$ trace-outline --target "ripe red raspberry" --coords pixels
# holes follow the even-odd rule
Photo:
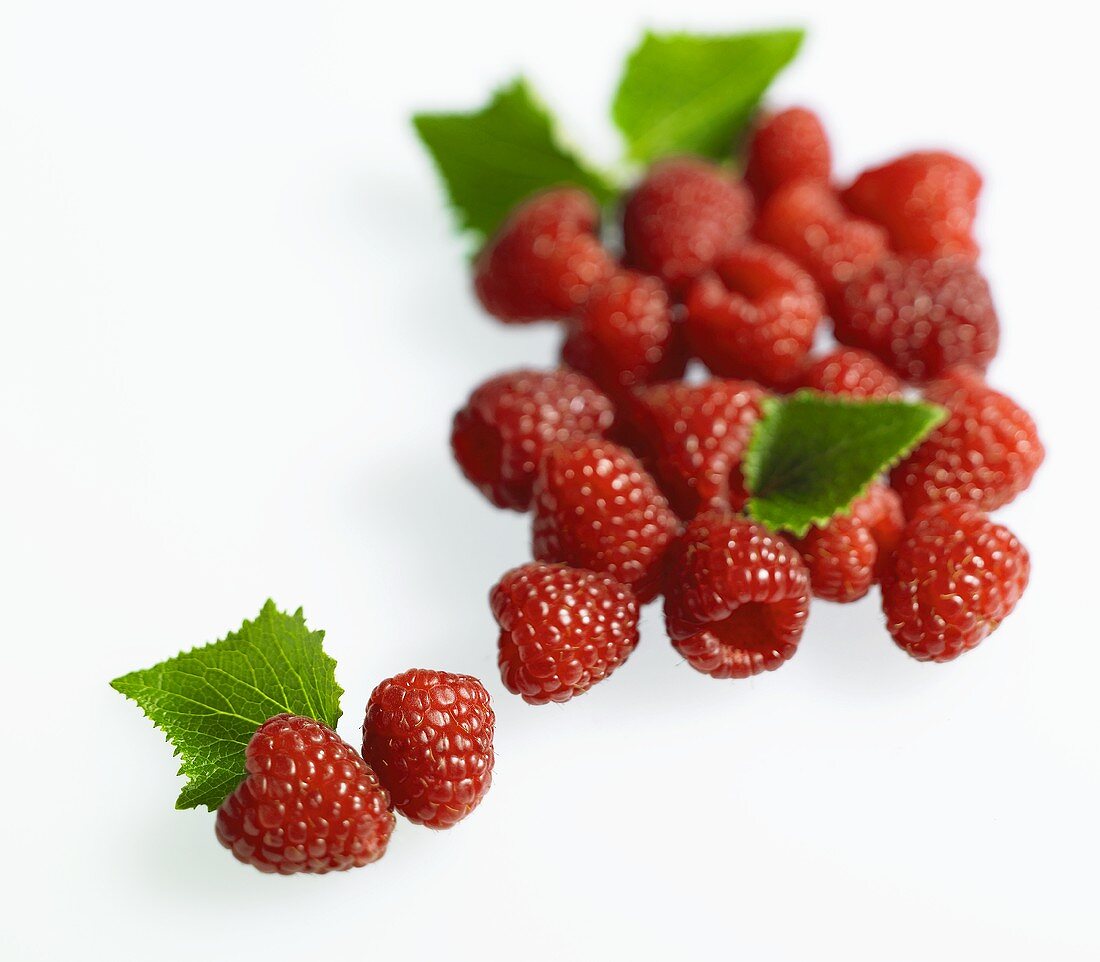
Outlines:
[[[887,626],[897,645],[920,661],[946,662],[979,645],[1011,612],[1027,586],[1030,567],[1028,552],[1010,531],[973,507],[962,505],[944,505],[924,509],[909,522],[882,581],[882,597]]]
[[[875,356],[865,351],[849,348],[840,348],[822,356],[811,363],[804,370],[802,376],[802,386],[824,393],[861,399],[897,399],[903,396],[903,382]]]
[[[521,323],[570,315],[585,298],[592,285],[610,276],[614,270],[613,260],[601,245],[596,233],[598,218],[598,204],[587,194],[577,189],[563,188],[542,193],[518,206],[480,253],[474,268],[475,290],[484,308],[501,321]]]
[[[950,366],[967,364],[984,369],[996,354],[1000,328],[987,283],[975,266],[963,260],[946,258],[933,261],[903,257],[886,257],[850,284],[832,301],[836,337],[841,343],[871,351],[906,379],[918,383],[937,377]]]
[[[800,372],[823,314],[822,302],[811,276],[779,250],[760,244],[741,245],[718,259],[714,271],[703,274],[691,285],[686,300],[688,341],[693,352],[719,377],[753,379],[773,388],[789,385]]]
[[[631,452],[615,444],[599,440],[579,440],[552,446],[544,458],[534,487],[533,554],[538,561],[558,562],[605,573],[632,588],[641,604],[653,599],[659,591],[660,563],[667,545],[678,529],[678,520],[656,483]]]
[[[491,608],[500,628],[499,666],[505,687],[532,705],[567,701],[607,677],[626,660],[638,642],[638,604],[631,589],[607,575],[559,564],[530,563],[506,573],[490,594]]]
[[[746,187],[714,165],[692,158],[677,158],[656,163],[626,201],[623,224],[624,244],[628,261],[635,268],[661,277],[677,295],[686,283],[710,267],[725,249],[748,231],[752,214],[752,198]]]
[[[637,391],[637,429],[642,439],[645,455],[671,504],[680,517],[690,519],[703,507],[709,505],[740,510],[747,499],[740,468],[742,457],[756,422],[761,415],[765,391],[754,383],[728,380],[710,380],[699,384],[679,382],[655,385]]]
[[[832,518],[824,528],[813,527],[805,536],[794,543],[809,571],[812,590],[815,597],[841,603],[853,602],[866,595],[874,581],[874,570],[878,556],[878,546],[869,527],[855,515],[842,515]]]
[[[964,160],[947,152],[929,151],[908,154],[882,166],[864,172],[842,194],[843,201],[854,213],[869,218],[885,227],[896,250],[929,257],[955,256],[973,260],[979,250],[971,234],[982,178],[975,168]]]
[[[521,370],[496,376],[479,386],[455,417],[450,441],[457,461],[465,476],[496,506],[522,511],[529,509],[535,472],[547,445],[566,440],[599,435],[610,427],[614,418],[612,402],[587,378],[569,371],[542,372]]]
[[[216,837],[238,860],[267,873],[291,874],[302,872],[321,874],[369,864],[383,856],[394,826],[389,797],[360,755],[328,727],[310,718],[281,714],[263,723],[249,741],[245,756],[246,778],[220,806],[216,821]]]
[[[451,828],[476,808],[490,787],[494,760],[493,740],[495,720],[488,693],[479,680],[469,675],[413,669],[381,682],[370,696],[362,729],[363,754],[391,796],[393,807],[412,822],[436,829]]]
[[[989,511],[1008,503],[1027,487],[1046,455],[1033,419],[1009,397],[988,387],[979,371],[963,368],[950,371],[943,379],[928,386],[925,399],[945,406],[949,417],[908,457],[893,470],[890,482],[901,495],[906,513],[911,516],[919,507],[940,502],[967,504]]]
[[[774,670],[794,654],[802,634],[809,607],[809,573],[795,550],[782,538],[755,522],[719,511],[708,511],[698,516],[670,548],[666,556],[666,584],[665,613],[667,629],[674,646],[693,668],[717,678],[744,678],[766,670]]]
[[[596,286],[578,313],[562,348],[562,360],[568,366],[589,377],[611,396],[617,399],[636,385],[683,376],[687,358],[676,335],[671,304],[666,290],[657,278],[632,272],[621,272],[602,284]]]
[[[886,483],[876,482],[869,486],[867,492],[853,503],[851,513],[869,528],[877,546],[877,556],[875,564],[875,579],[880,579],[901,537],[906,521],[900,496]]]
[[[827,185],[813,181],[799,181],[784,185],[776,190],[762,206],[755,227],[756,236],[761,240],[781,249],[801,264],[814,278],[827,298],[832,298],[841,288],[872,266],[887,250],[886,233],[881,227],[854,217],[845,209],[834,192]]]
[[[766,117],[756,128],[748,145],[745,179],[757,198],[761,202],[776,189],[785,184],[801,180],[810,180],[828,184],[831,174],[831,151],[827,136],[819,118],[812,111],[799,107],[793,107]]]

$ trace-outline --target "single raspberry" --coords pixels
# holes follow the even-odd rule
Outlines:
[[[548,445],[570,439],[599,435],[610,427],[614,419],[613,404],[588,378],[570,371],[541,372],[521,370],[495,376],[478,387],[455,417],[450,441],[457,461],[465,476],[496,506],[525,512],[530,506],[532,487],[539,460]]]
[[[391,796],[393,807],[412,822],[436,829],[451,828],[476,808],[490,788],[494,761],[494,716],[488,693],[479,680],[469,675],[413,669],[383,681],[371,693],[363,725],[363,754]]]
[[[885,365],[876,357],[868,352],[851,348],[841,348],[830,352],[813,361],[804,369],[801,380],[802,386],[824,393],[861,399],[897,399],[903,396],[904,383]]]
[[[638,642],[638,604],[631,589],[607,575],[559,564],[530,563],[506,573],[490,594],[491,608],[500,628],[499,666],[505,687],[532,705],[567,701],[607,677],[626,660]]]
[[[874,571],[878,556],[878,546],[870,528],[855,515],[841,515],[831,519],[825,527],[813,527],[805,536],[794,543],[809,571],[812,590],[815,597],[841,603],[853,602],[866,595],[875,579]]]
[[[942,505],[921,510],[908,524],[882,581],[882,601],[888,629],[899,647],[920,661],[948,662],[981,643],[1010,614],[1027,586],[1030,567],[1029,554],[1009,529],[992,521],[982,512],[967,505]]]
[[[781,249],[801,264],[814,278],[827,298],[831,298],[848,283],[872,266],[887,250],[886,232],[879,226],[852,216],[843,206],[834,192],[825,184],[814,181],[799,181],[780,186],[762,206],[755,227],[755,234],[761,240]]]
[[[752,198],[746,187],[714,165],[692,158],[677,158],[656,163],[627,200],[624,211],[623,238],[628,262],[635,268],[660,277],[677,294],[685,284],[710,267],[730,243],[745,235],[751,222]]]
[[[740,468],[742,457],[756,422],[761,415],[766,391],[751,382],[715,379],[696,384],[678,382],[650,386],[637,391],[637,429],[641,438],[639,443],[672,506],[682,518],[692,518],[703,506],[712,505],[740,511],[747,499]]]
[[[944,378],[928,386],[925,399],[945,406],[949,417],[927,437],[921,445],[892,471],[891,484],[901,494],[906,513],[911,516],[919,507],[940,502],[967,504],[989,511],[1008,503],[1027,488],[1046,455],[1033,419],[1009,397],[990,388],[977,370],[962,368],[951,370]]]
[[[631,451],[602,440],[579,440],[552,446],[543,459],[534,487],[533,554],[538,561],[559,562],[607,574],[632,588],[641,604],[653,599],[659,591],[661,557],[678,528],[678,520],[655,482]]]
[[[875,482],[869,486],[867,492],[853,503],[850,513],[868,527],[877,545],[877,556],[875,564],[875,579],[880,580],[893,552],[900,540],[906,521],[900,496],[887,483]]]
[[[955,256],[973,260],[977,257],[978,247],[971,233],[983,179],[976,169],[966,161],[947,152],[929,151],[908,154],[882,166],[864,172],[840,196],[851,211],[885,226],[895,250],[933,258]]]
[[[220,806],[216,821],[216,837],[238,860],[267,873],[291,874],[302,872],[321,874],[365,865],[383,856],[394,826],[389,797],[360,755],[327,726],[308,718],[281,713],[263,723],[249,741],[245,755],[246,778]]]
[[[929,260],[905,257],[886,257],[843,289],[833,303],[835,334],[840,342],[872,352],[906,379],[917,383],[936,378],[949,367],[963,363],[984,369],[996,354],[999,338],[999,325],[987,282],[972,263],[958,259]]]
[[[594,287],[571,326],[562,349],[562,360],[569,367],[589,377],[616,400],[636,385],[683,376],[687,356],[679,342],[673,319],[672,307],[666,290],[657,278],[632,272],[621,272],[609,280]]]
[[[665,619],[672,643],[693,668],[717,678],[742,678],[778,668],[794,654],[802,634],[809,607],[809,574],[797,552],[782,538],[755,522],[719,511],[707,511],[695,518],[666,554]]]
[[[592,285],[610,276],[614,271],[614,263],[597,238],[598,207],[594,199],[579,189],[564,188],[544,192],[518,206],[486,245],[475,263],[474,280],[476,293],[485,309],[500,320],[517,323],[568,316],[583,302]]]
[[[759,201],[764,201],[777,187],[800,180],[809,180],[829,184],[831,173],[831,150],[827,136],[819,118],[812,111],[799,107],[793,107],[768,116],[755,128],[748,146],[745,179]]]
[[[779,250],[760,244],[747,244],[736,248],[718,258],[714,271],[703,274],[693,282],[686,297],[686,330],[691,349],[717,377],[752,379],[775,388],[790,384],[799,374],[823,314],[822,300],[810,275]]]

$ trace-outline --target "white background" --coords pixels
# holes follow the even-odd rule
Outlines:
[[[1098,838],[1096,476],[1096,41],[1077,4],[1047,2],[1028,17],[983,4],[923,3],[904,16],[886,4],[773,3],[756,18],[727,3],[197,3],[7,1],[0,6],[0,598],[3,604],[2,948],[4,959],[443,958],[733,957],[750,960],[1096,959],[1100,949],[1096,920]],[[457,475],[446,446],[450,415],[477,381],[507,366],[551,363],[555,331],[505,329],[482,316],[468,294],[463,245],[451,232],[438,184],[407,123],[414,108],[469,108],[520,67],[527,70],[578,141],[608,164],[618,148],[605,114],[620,60],[644,24],[717,30],[790,23],[812,28],[804,55],[775,88],[776,103],[807,102],[826,116],[843,176],[909,146],[944,146],[966,153],[988,174],[979,229],[1006,333],[991,377],[1035,412],[1050,454],[1034,487],[1000,515],[1033,551],[1034,581],[1015,615],[976,652],[946,667],[914,663],[885,636],[876,599],[849,608],[817,603],[798,657],[777,673],[745,682],[713,682],[682,663],[663,637],[657,606],[647,611],[641,648],[614,679],[567,706],[529,708],[500,687],[486,589],[527,552],[526,519],[492,511]],[[382,677],[415,665],[476,673],[487,681],[498,707],[497,779],[482,809],[450,834],[399,824],[385,860],[365,870],[321,878],[268,878],[238,864],[218,846],[206,811],[174,812],[176,762],[160,736],[107,680],[218,636],[254,614],[269,595],[324,629],[347,693],[341,733],[354,741],[368,692]]]

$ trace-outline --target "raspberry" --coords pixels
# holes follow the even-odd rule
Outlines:
[[[984,369],[996,354],[1000,328],[987,283],[975,266],[958,258],[933,260],[904,257],[887,257],[844,288],[843,293],[834,299],[833,310],[836,337],[840,342],[872,352],[909,381],[922,382],[939,376],[946,368],[963,363]]]
[[[1030,566],[1028,552],[1008,529],[994,522],[978,509],[964,505],[943,505],[924,509],[910,521],[882,581],[882,601],[888,629],[899,647],[920,661],[948,662],[978,645],[1010,614],[1027,586]]]
[[[820,297],[811,276],[780,251],[760,244],[748,244],[723,255],[715,264],[715,271],[700,276],[691,286],[686,299],[687,318],[686,327],[690,347],[714,374],[720,377],[753,379],[775,388],[789,384],[799,373],[823,313]]]
[[[853,503],[850,513],[869,528],[877,546],[877,555],[875,565],[875,578],[879,581],[901,537],[906,521],[900,496],[887,484],[876,482],[869,486],[867,492]]]
[[[827,136],[819,119],[813,112],[801,107],[793,107],[767,117],[756,128],[748,146],[745,179],[759,201],[763,201],[776,189],[785,184],[801,180],[810,180],[828,184],[831,173],[831,151]]]
[[[795,550],[782,538],[755,522],[718,511],[708,511],[698,516],[670,548],[665,560],[667,577],[665,607],[666,626],[674,646],[693,668],[716,678],[742,678],[778,668],[794,654],[803,630],[809,607],[809,573]]]
[[[895,374],[872,354],[857,349],[841,348],[824,355],[808,365],[802,373],[802,386],[821,392],[860,399],[897,399],[902,397],[904,385]]]
[[[747,499],[740,470],[741,460],[767,393],[754,383],[729,380],[710,380],[700,384],[670,383],[651,386],[637,391],[638,430],[644,442],[644,451],[670,503],[682,518],[691,518],[703,507],[709,505],[740,510]]]
[[[632,590],[609,576],[560,564],[530,563],[506,573],[490,594],[491,608],[500,628],[499,666],[505,687],[531,704],[566,702],[608,676],[626,660],[638,642],[638,605]]]
[[[479,680],[469,675],[413,669],[381,682],[370,696],[363,725],[363,754],[392,798],[393,807],[411,821],[435,829],[451,828],[476,808],[490,787],[494,760],[494,716],[488,693]]]
[[[892,471],[891,483],[901,496],[907,514],[911,515],[922,506],[942,502],[967,504],[989,511],[1008,503],[1027,487],[1046,455],[1033,419],[1009,397],[990,388],[978,371],[962,368],[953,370],[942,379],[928,386],[924,397],[947,408],[948,417],[924,442]]]
[[[824,528],[814,527],[795,545],[809,571],[812,590],[815,597],[841,603],[853,602],[866,595],[874,581],[874,570],[878,555],[878,546],[869,527],[856,516],[835,516]]]
[[[660,564],[665,548],[678,529],[678,520],[655,482],[632,453],[612,443],[598,440],[571,441],[550,448],[543,460],[534,488],[533,554],[538,561],[559,562],[607,574],[632,588],[641,604],[653,599],[659,590]]]
[[[589,377],[611,396],[616,399],[636,385],[682,376],[688,358],[678,343],[668,294],[658,279],[633,272],[621,272],[593,289],[571,328],[562,349],[562,360],[568,366]]]
[[[474,266],[475,290],[483,306],[489,313],[506,322],[521,323],[570,315],[585,298],[590,287],[614,273],[614,263],[595,235],[598,218],[598,204],[587,194],[577,189],[566,188],[548,191],[536,196],[517,207],[481,252]]]
[[[478,387],[455,417],[450,441],[457,461],[465,476],[497,507],[525,511],[530,507],[532,487],[537,466],[547,445],[561,441],[598,435],[611,426],[614,416],[612,403],[589,379],[569,371],[542,372],[521,370],[494,377]]]
[[[949,153],[936,151],[907,154],[885,165],[864,172],[842,194],[843,201],[854,213],[869,218],[885,227],[896,250],[932,258],[955,256],[973,260],[977,256],[978,248],[971,235],[982,179],[976,169],[963,159]]]
[[[238,860],[267,873],[291,874],[302,872],[321,874],[369,864],[383,856],[394,826],[389,797],[360,755],[327,726],[308,718],[283,713],[263,723],[249,741],[245,757],[246,778],[220,806],[216,821],[217,838]]]
[[[679,158],[656,163],[625,203],[623,227],[625,250],[630,266],[660,277],[676,294],[680,293],[686,283],[710,267],[727,246],[748,232],[752,214],[752,199],[746,187],[713,165],[693,158]]]
[[[756,236],[761,240],[779,248],[800,263],[814,278],[828,299],[833,297],[841,288],[874,264],[887,250],[886,233],[881,227],[851,216],[828,185],[813,181],[799,181],[779,187],[762,206],[755,227]]]

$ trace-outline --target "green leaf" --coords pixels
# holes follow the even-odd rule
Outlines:
[[[750,516],[769,527],[787,530],[802,538],[812,524],[823,525],[834,515],[847,511],[874,479],[904,456],[945,417],[943,409],[927,403],[886,400],[866,401],[839,398],[803,391],[782,399],[768,399],[746,453],[742,470],[751,497],[746,508]]]
[[[539,190],[558,185],[572,185],[588,189],[602,205],[615,197],[615,187],[558,139],[551,116],[522,77],[497,91],[483,109],[471,113],[419,114],[413,118],[414,126],[436,164],[461,227],[483,239],[490,235],[516,204]]]
[[[339,700],[343,690],[335,682],[335,662],[322,649],[323,631],[309,631],[300,608],[293,616],[279,611],[269,599],[254,622],[245,621],[239,630],[214,643],[184,653],[145,670],[133,672],[111,681],[111,687],[136,702],[173,745],[182,762],[179,773],[190,778],[176,802],[176,808],[191,808],[203,805],[214,811],[245,777],[244,752],[251,737],[265,720],[283,712],[311,717],[334,728],[340,716]]]
[[[791,29],[720,36],[705,36],[680,33],[659,35],[648,31],[628,59],[612,107],[613,118],[625,137],[630,158],[645,163],[667,154],[688,153],[728,160],[737,137],[747,125],[761,97],[780,70],[794,58],[803,39],[804,31]]]

